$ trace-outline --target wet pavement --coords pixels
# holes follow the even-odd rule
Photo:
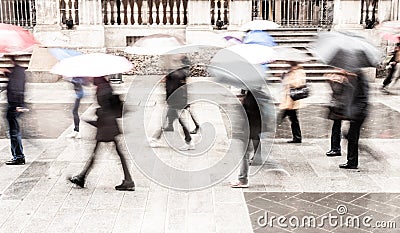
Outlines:
[[[346,161],[346,141],[342,140],[343,153],[342,157],[326,158],[325,153],[329,148],[330,121],[326,119],[324,106],[329,100],[329,86],[323,83],[313,83],[313,95],[305,101],[309,105],[300,110],[300,121],[304,137],[303,144],[291,145],[284,142],[291,137],[287,120],[279,129],[266,166],[250,177],[250,187],[246,190],[231,189],[227,182],[237,178],[237,170],[229,175],[226,180],[210,188],[194,192],[181,192],[159,186],[139,171],[132,159],[128,160],[137,187],[135,192],[116,192],[113,185],[120,184],[122,175],[119,162],[112,146],[108,144],[101,145],[95,166],[87,180],[87,188],[79,189],[68,183],[65,178],[80,171],[93,148],[94,129],[86,124],[82,125],[83,140],[66,139],[65,135],[72,130],[72,118],[69,110],[73,102],[73,95],[70,85],[57,83],[50,88],[37,84],[30,85],[27,98],[37,111],[35,117],[39,123],[32,122],[32,131],[52,128],[42,115],[53,115],[52,109],[56,109],[57,129],[47,135],[46,130],[30,133],[23,141],[28,163],[23,166],[7,166],[2,163],[10,158],[9,139],[0,139],[0,232],[202,232],[287,232],[370,232],[368,228],[356,229],[324,227],[320,229],[310,228],[266,228],[256,225],[254,220],[268,212],[277,216],[314,216],[319,219],[328,214],[337,215],[337,208],[341,203],[349,210],[342,216],[372,216],[372,220],[396,221],[399,225],[400,173],[398,120],[400,109],[399,95],[383,95],[378,90],[379,84],[372,84],[371,99],[373,108],[361,135],[360,148],[360,170],[340,170],[337,165]],[[218,142],[220,147],[225,146],[228,129],[225,115],[214,106],[204,104],[194,110],[201,122],[211,122],[215,125],[217,134],[223,140]],[[141,91],[146,91],[147,77],[126,78],[126,83],[114,86],[117,93],[125,93],[131,84]],[[163,160],[176,165],[182,165],[175,151],[168,148],[157,148]],[[84,118],[93,119],[93,89],[85,100]],[[209,164],[224,151],[215,147],[206,162],[197,157],[193,168]],[[155,106],[139,98],[133,105],[138,108]],[[279,99],[279,85],[271,85],[271,90],[275,99]],[[374,229],[374,232],[399,232],[392,229]],[[213,90],[194,90],[194,94],[209,93]],[[5,105],[4,93],[0,93],[0,103]],[[163,98],[162,89],[156,91],[158,98]],[[136,150],[134,156],[148,156]],[[157,128],[156,124],[148,124],[151,130]],[[228,103],[225,98],[220,102]],[[122,150],[127,154],[127,147]],[[54,95],[55,88],[58,94]]]

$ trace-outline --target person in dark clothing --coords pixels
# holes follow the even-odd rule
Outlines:
[[[238,177],[238,181],[231,183],[231,188],[248,188],[248,177],[250,161],[250,155],[253,151],[254,157],[259,149],[260,141],[260,136],[262,129],[262,122],[260,109],[256,100],[252,92],[247,90],[245,96],[243,99],[242,104],[246,114],[248,120],[249,126],[249,139],[247,147],[245,154],[242,159],[240,167],[240,171]]]
[[[187,89],[186,80],[189,74],[188,66],[181,66],[177,69],[173,70],[165,76],[166,100],[168,108],[167,111],[167,126],[160,130],[156,131],[152,138],[150,140],[150,147],[159,147],[160,145],[159,140],[162,134],[162,130],[167,131],[173,131],[173,123],[177,118],[182,128],[185,136],[185,140],[186,144],[178,149],[183,150],[194,150],[195,146],[193,142],[188,128],[185,124],[180,114],[181,114],[182,110],[188,106],[187,101]]]
[[[73,138],[80,139],[81,137],[80,131],[79,128],[80,121],[79,114],[78,112],[81,100],[82,99],[84,94],[83,87],[84,81],[85,81],[83,77],[76,77],[72,78],[71,83],[73,84],[76,95],[74,106],[72,111],[74,120],[74,128],[73,132],[67,135],[68,138]]]
[[[358,146],[361,127],[368,113],[368,103],[369,87],[367,79],[361,71],[357,71],[352,73],[342,70],[340,74],[335,74],[330,76],[330,79],[334,81],[332,86],[333,94],[332,106],[330,108],[329,118],[336,120],[350,120],[350,126],[347,135],[348,144],[347,151],[347,163],[339,165],[340,168],[347,169],[358,169]]]
[[[9,132],[11,144],[11,151],[13,158],[5,163],[8,165],[21,165],[25,164],[25,157],[22,144],[20,127],[18,121],[18,117],[24,112],[29,111],[25,106],[24,99],[26,78],[25,73],[25,68],[24,68],[17,64],[15,58],[10,55],[10,59],[14,67],[9,68],[5,73],[6,77],[9,79],[7,87],[7,95],[8,105],[6,117],[9,125]]]
[[[331,149],[325,154],[330,157],[337,156],[341,156],[341,130],[342,120],[338,119],[333,119],[333,123],[332,127],[331,138],[330,143],[331,141]]]
[[[83,188],[84,187],[85,179],[93,166],[97,150],[99,146],[100,142],[113,142],[121,162],[124,174],[124,179],[121,185],[115,186],[115,189],[121,191],[135,191],[135,185],[130,174],[126,159],[123,154],[118,145],[116,138],[120,133],[120,131],[116,119],[120,115],[113,104],[113,98],[115,98],[112,88],[107,80],[103,77],[96,77],[93,81],[94,85],[98,87],[96,93],[98,103],[101,107],[96,110],[97,121],[93,122],[87,122],[98,128],[97,129],[96,138],[96,144],[93,152],[90,158],[87,162],[84,168],[79,175],[69,178],[71,182]]]
[[[386,93],[388,93],[388,91],[387,86],[392,82],[393,78],[397,78],[399,77],[394,77],[394,75],[396,72],[397,65],[400,61],[400,43],[397,43],[395,48],[392,54],[391,53],[391,58],[389,61],[387,66],[388,70],[388,76],[384,79],[383,84],[381,90]]]

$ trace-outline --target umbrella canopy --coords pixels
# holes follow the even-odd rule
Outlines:
[[[274,52],[272,48],[254,44],[241,44],[239,45],[235,45],[218,51],[212,59],[208,68],[209,73],[215,78],[217,82],[223,83],[235,86],[243,89],[247,89],[259,87],[265,84],[264,76],[265,77],[266,66],[263,66],[259,63],[264,63],[272,60],[274,56]]]
[[[224,39],[231,45],[242,44],[243,42],[242,40],[236,37],[232,36],[224,36]]]
[[[274,38],[266,32],[261,30],[252,30],[254,31],[249,31],[245,36],[243,40],[243,43],[248,44],[256,44],[266,46],[275,46],[276,44]]]
[[[383,38],[384,39],[385,39],[392,42],[399,43],[400,41],[400,21],[385,21],[375,27],[380,31]]]
[[[31,52],[33,49],[34,45],[39,44],[34,38],[30,32],[23,28],[18,26],[7,24],[0,23],[0,53],[11,54],[17,54]]]
[[[125,58],[124,57],[101,53],[94,53],[90,54],[85,54],[72,57],[64,59],[59,62],[52,68],[50,72],[56,74],[68,77],[97,77],[120,73],[124,73],[130,71],[133,67],[132,63]]]
[[[58,48],[49,48],[39,47],[39,46],[34,48],[29,62],[28,71],[50,71],[55,64],[61,60],[70,57],[80,55],[83,53],[73,50]]]
[[[75,56],[82,55],[82,53],[78,51],[69,49],[59,48],[48,48],[49,52],[58,60],[62,60],[67,58]]]
[[[241,29],[242,31],[259,30],[263,30],[274,29],[280,27],[280,25],[272,21],[266,20],[255,20],[251,21],[242,25]]]
[[[319,33],[317,40],[312,44],[311,49],[314,54],[323,62],[326,64],[354,72],[363,67],[374,67],[379,63],[381,58],[379,50],[373,44],[363,37],[350,33],[334,32]]]
[[[164,34],[155,34],[143,37],[134,43],[133,46],[129,46],[123,51],[130,54],[145,55],[160,55],[164,54],[169,51],[173,50],[185,45],[184,40],[178,37],[170,35]]]

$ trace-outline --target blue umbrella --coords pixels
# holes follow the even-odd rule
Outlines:
[[[53,56],[58,60],[61,60],[75,56],[82,55],[82,53],[78,51],[69,49],[57,48],[48,48],[48,49]]]
[[[274,38],[266,32],[261,30],[252,30],[247,33],[243,40],[243,43],[248,44],[257,44],[265,46],[276,46],[276,44]]]

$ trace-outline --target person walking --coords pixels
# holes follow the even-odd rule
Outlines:
[[[126,159],[120,149],[116,139],[120,132],[116,119],[122,115],[122,110],[115,99],[120,97],[117,95],[113,95],[113,91],[108,81],[103,77],[95,77],[93,81],[94,85],[97,87],[96,94],[98,103],[100,107],[96,111],[97,119],[96,121],[88,122],[97,128],[96,139],[96,144],[93,152],[80,174],[69,178],[71,182],[83,188],[85,183],[85,179],[92,169],[95,158],[100,142],[112,142],[115,146],[116,151],[121,161],[124,177],[122,184],[115,186],[115,189],[121,191],[135,191],[135,184],[130,174]]]
[[[79,127],[80,122],[79,113],[79,108],[82,97],[83,99],[84,94],[83,85],[85,84],[85,80],[84,77],[74,77],[71,79],[71,83],[73,84],[76,96],[74,106],[72,111],[74,122],[74,128],[73,132],[72,132],[65,137],[70,138],[72,138],[81,139],[81,135]]]
[[[231,182],[231,188],[249,188],[248,180],[249,166],[251,162],[250,156],[253,152],[253,159],[259,151],[260,141],[260,136],[262,129],[262,122],[260,109],[256,100],[256,99],[251,91],[246,91],[245,97],[243,98],[242,103],[244,109],[248,120],[249,126],[249,138],[247,148],[244,155],[241,160],[240,169],[237,181]]]
[[[364,121],[367,116],[368,112],[369,87],[367,79],[361,71],[355,71],[354,73],[344,70],[340,70],[340,73],[336,74],[331,74],[329,77],[332,90],[332,99],[328,118],[336,120],[350,120],[350,126],[346,137],[348,141],[347,150],[347,163],[338,165],[340,168],[347,169],[358,169],[358,146],[361,128]],[[340,130],[340,126],[337,124],[335,130]]]
[[[174,131],[173,123],[177,118],[183,130],[185,137],[185,145],[178,149],[183,151],[188,150],[195,150],[195,145],[192,140],[189,130],[184,121],[181,115],[183,110],[187,107],[187,87],[186,83],[189,72],[189,67],[184,65],[185,58],[178,55],[174,55],[171,59],[170,63],[173,63],[171,70],[165,77],[166,98],[167,106],[168,106],[167,113],[167,126],[160,129],[155,132],[152,138],[150,138],[150,147],[159,147],[163,145],[159,141],[163,131]]]
[[[9,133],[11,145],[11,151],[13,158],[5,163],[7,165],[21,165],[25,164],[25,157],[22,144],[20,126],[18,122],[19,116],[24,112],[29,111],[25,106],[24,98],[25,96],[25,84],[26,80],[25,69],[18,64],[14,56],[9,56],[13,67],[4,70],[5,75],[8,79],[7,92],[7,96],[8,106],[6,116],[8,122],[9,128]]]
[[[288,116],[291,123],[291,128],[293,139],[287,142],[290,143],[302,143],[302,138],[300,126],[297,114],[297,111],[300,107],[300,101],[298,100],[294,101],[290,96],[290,88],[297,88],[306,85],[306,76],[303,68],[297,62],[289,61],[290,66],[290,70],[285,74],[283,78],[284,92],[283,98],[279,106],[281,113],[281,121]]]
[[[398,78],[399,74],[399,70],[400,68],[398,64],[400,64],[400,43],[397,43],[392,54],[391,55],[390,54],[391,58],[389,61],[387,66],[388,70],[388,75],[384,80],[381,89],[384,93],[388,93],[388,89],[387,88],[394,78]]]
[[[332,126],[330,143],[331,147],[329,151],[327,153],[326,151],[326,156],[331,157],[337,156],[341,156],[341,131],[342,121],[341,119],[337,119],[333,116],[329,116],[330,119],[333,120],[333,124]]]

